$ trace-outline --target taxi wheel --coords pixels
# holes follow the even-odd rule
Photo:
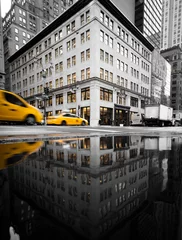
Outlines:
[[[33,115],[29,115],[29,117],[28,115],[25,121],[26,125],[34,125],[35,123],[35,117]]]
[[[66,126],[66,124],[67,126],[66,121],[62,121],[61,125],[64,126]]]
[[[85,126],[86,125],[84,121],[80,124],[83,126]]]

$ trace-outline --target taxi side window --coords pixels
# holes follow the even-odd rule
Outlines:
[[[26,106],[20,99],[13,95],[9,93],[3,93],[5,94],[5,98],[8,102],[19,106],[26,107]]]
[[[66,117],[70,117],[70,114],[65,114],[62,116]]]

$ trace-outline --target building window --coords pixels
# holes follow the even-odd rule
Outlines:
[[[110,37],[110,43],[109,44],[112,49],[113,47],[113,38]]]
[[[86,33],[86,41],[89,41],[90,39],[90,30],[87,30]]]
[[[103,42],[104,42],[104,33],[101,29],[100,31],[100,41]]]
[[[74,20],[71,24],[71,30],[74,31],[75,31],[75,22]]]
[[[109,63],[109,55],[106,51],[105,53],[105,62],[108,63]]]
[[[105,16],[105,25],[108,26],[109,26],[109,17],[107,16]]]
[[[67,83],[68,85],[71,84],[71,75],[69,75],[71,74],[67,75]]]
[[[104,79],[104,69],[102,68],[100,68],[100,78],[103,79]]]
[[[131,106],[136,107],[138,107],[138,99],[133,97],[130,98]]]
[[[104,61],[104,50],[100,49],[100,60]]]
[[[83,32],[81,35],[81,43],[82,45],[85,41],[85,34]]]
[[[100,15],[100,21],[103,22],[104,22],[104,14],[101,10]]]
[[[69,92],[67,94],[67,103],[77,102],[76,101],[76,93],[74,92],[75,93]]]
[[[110,82],[113,82],[113,74],[114,73],[110,72]]]
[[[76,55],[72,57],[72,66],[75,66],[76,64]]]
[[[112,102],[113,100],[113,92],[110,90],[102,88],[100,88],[100,100],[102,100]]]
[[[66,26],[66,31],[67,35],[70,34],[71,30],[70,32],[70,24]]]
[[[83,13],[80,17],[80,21],[81,27],[84,23],[84,15]]]
[[[76,38],[75,38],[73,39],[72,40],[72,49],[76,48]]]
[[[72,83],[75,83],[76,81],[76,73],[73,73],[72,76]]]
[[[109,37],[106,33],[105,35],[105,44],[108,45],[109,45]]]
[[[56,95],[56,105],[64,104],[63,103],[63,94],[60,94]]]
[[[90,13],[89,9],[86,13],[86,22],[89,22],[90,20]]]
[[[67,68],[70,68],[71,66],[71,59],[69,57],[67,60]]]
[[[90,49],[87,49],[86,52],[86,60],[89,60],[90,58]]]
[[[58,33],[55,33],[54,38],[55,38],[55,42],[59,41],[58,40]]]
[[[85,60],[85,52],[83,52],[85,51],[81,52],[81,62],[84,62]]]
[[[84,80],[85,78],[85,70],[83,70],[85,69],[81,70],[81,80]]]
[[[107,82],[109,77],[109,73],[106,69],[105,71],[105,79]]]
[[[63,48],[62,44],[59,48],[59,55],[62,55],[63,53]]]
[[[110,20],[110,26],[109,26],[112,31],[114,27],[114,23],[113,20]]]
[[[71,49],[70,41],[68,42],[67,43],[67,51],[70,51]]]
[[[82,101],[86,100],[90,100],[90,88],[88,87],[89,88],[85,88],[81,89],[81,99]]]
[[[114,56],[110,55],[110,65],[114,66],[113,65],[113,57]]]
[[[90,78],[90,68],[87,68],[86,71],[86,79]]]
[[[55,51],[55,58],[59,57],[58,56],[58,48],[56,48]]]

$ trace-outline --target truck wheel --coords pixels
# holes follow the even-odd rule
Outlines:
[[[164,122],[161,122],[160,125],[162,127],[166,126],[165,125]]]

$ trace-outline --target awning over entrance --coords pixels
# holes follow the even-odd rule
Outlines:
[[[114,108],[116,109],[128,111],[130,110],[130,107],[129,106],[125,106],[117,104],[114,104]]]

